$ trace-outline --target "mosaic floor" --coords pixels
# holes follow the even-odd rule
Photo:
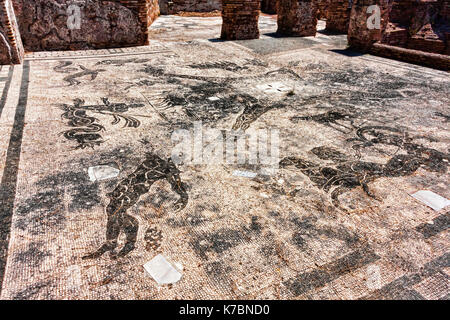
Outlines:
[[[196,39],[208,39],[215,40],[220,38],[222,21],[221,17],[205,17],[201,18],[191,17],[186,17],[174,15],[165,15],[159,17],[152,25],[150,29],[150,34],[151,38],[166,42],[181,41],[186,41]],[[259,21],[259,27],[261,35],[261,38],[268,37],[267,34],[273,34],[277,30],[277,24],[276,15],[261,15]],[[320,21],[319,29],[325,28],[325,23]]]
[[[1,299],[449,299],[449,209],[435,211],[410,195],[418,190],[429,190],[450,199],[448,183],[450,79],[447,73],[368,55],[346,52],[345,36],[332,36],[321,32],[314,38],[277,38],[270,35],[275,25],[266,16],[267,33],[259,40],[224,42],[213,40],[219,31],[204,25],[220,26],[220,18],[160,17],[152,28],[153,32],[172,20],[169,30],[156,32],[157,37],[146,47],[76,52],[50,52],[29,54],[22,66],[2,66],[0,72],[0,255]],[[259,129],[279,132],[279,160],[277,170],[267,170],[262,163],[176,163],[170,160],[175,143],[171,135],[181,129],[191,131],[200,121],[204,128],[243,132]],[[161,253],[183,276],[172,285],[158,285],[142,266]],[[102,180],[91,179],[91,169],[105,164],[119,175]],[[186,33],[187,39],[175,39],[176,33],[197,25],[199,33]]]

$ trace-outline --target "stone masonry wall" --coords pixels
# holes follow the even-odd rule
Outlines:
[[[283,35],[292,36],[315,36],[317,27],[318,7],[316,0],[278,0],[278,33]]]
[[[258,23],[260,8],[260,0],[222,0],[222,16],[223,22],[222,27],[221,38],[226,40],[259,39],[259,32]]]
[[[23,60],[24,52],[18,28],[14,11],[10,0],[0,0],[0,65],[7,64],[20,64]]]
[[[92,0],[13,0],[20,31],[25,49],[29,51],[60,50],[75,50],[97,48],[105,48],[144,45],[148,43],[148,28],[159,13],[159,8],[157,0],[116,0],[112,1]],[[80,28],[68,28],[68,22],[69,17],[68,10],[69,6],[75,4],[80,8],[81,18]]]
[[[159,0],[159,3],[161,14],[175,14],[179,12],[208,12],[216,10],[221,10],[221,0]]]

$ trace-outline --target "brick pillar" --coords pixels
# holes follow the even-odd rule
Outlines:
[[[318,17],[320,19],[325,19],[327,18],[327,14],[329,2],[329,0],[316,0],[316,1],[318,5],[318,12],[319,10]]]
[[[261,11],[265,13],[272,14],[276,14],[277,12],[277,0],[262,0],[261,3]]]
[[[139,43],[139,46],[143,44],[148,45],[149,43],[149,36],[148,32],[149,28],[154,21],[159,16],[160,12],[159,4],[158,0],[119,0],[119,2],[126,7],[135,11],[141,24],[142,31],[143,35],[143,43]]]
[[[151,25],[157,18],[160,14],[160,11],[159,4],[158,0],[147,0],[147,33],[148,35],[148,30]]]
[[[11,0],[0,0],[0,64],[18,64],[22,63],[24,55],[24,51],[13,7],[12,8]]]
[[[330,0],[329,2],[327,15],[326,26],[326,30],[328,31],[347,34],[352,4],[356,0]]]
[[[317,16],[318,8],[316,0],[278,0],[278,29],[277,33],[289,36],[315,36],[317,25]]]
[[[364,52],[369,51],[373,44],[374,43],[381,40],[384,31],[389,21],[389,15],[390,7],[389,0],[354,0],[349,24],[348,35],[348,43],[350,47]],[[381,18],[380,29],[369,29],[367,25],[367,21],[371,14],[367,12],[367,8],[372,5],[378,5],[380,8]]]
[[[222,0],[222,16],[223,22],[222,27],[221,38],[227,40],[232,40],[255,39],[259,38],[259,31],[258,24],[260,5],[260,0]]]

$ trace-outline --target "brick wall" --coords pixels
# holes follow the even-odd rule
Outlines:
[[[449,30],[449,20],[445,18],[445,2],[449,0],[429,0],[425,1],[401,0],[355,0],[351,14],[348,33],[348,42],[352,48],[377,55],[444,70],[450,70],[450,62],[448,40],[444,30]],[[376,4],[381,8],[381,28],[370,30],[367,26],[367,7]],[[405,13],[403,17],[401,12]]]
[[[437,0],[429,0],[427,1],[421,1],[416,3],[413,17],[409,27],[409,38],[406,47],[408,48],[421,50],[434,53],[443,53],[448,52],[448,35],[450,31],[450,20],[443,16],[440,11],[446,7],[441,4],[449,1]]]
[[[318,5],[318,18],[321,19],[326,19],[327,17],[328,8],[330,0],[316,0],[316,1]]]
[[[222,16],[223,22],[222,27],[221,38],[226,40],[259,39],[259,32],[258,23],[260,8],[260,0],[222,0]]]
[[[278,0],[278,33],[283,35],[292,36],[315,36],[317,25],[317,18],[318,6],[316,0]]]
[[[403,26],[408,26],[410,23],[410,21],[414,14],[415,4],[410,0],[396,0],[392,1],[392,5],[390,11],[389,18],[390,22]]]
[[[175,14],[179,12],[208,12],[216,10],[221,10],[221,0],[159,0],[159,7],[160,5],[161,14]]]
[[[276,14],[277,12],[277,0],[262,0],[261,3],[261,12],[267,13],[270,14]]]
[[[326,30],[331,32],[342,33],[347,34],[349,23],[351,10],[352,0],[329,0],[328,5],[327,11]]]
[[[445,20],[450,21],[450,0],[443,0],[445,1],[441,1],[441,5],[440,12],[442,16]]]
[[[62,50],[75,50],[97,48],[105,48],[144,45],[148,43],[148,28],[159,13],[159,8],[157,0],[113,0],[109,1],[95,0],[13,0],[20,31],[25,49],[29,51]],[[81,9],[81,20],[80,29],[68,28],[68,19],[67,8],[74,3]]]
[[[7,64],[20,64],[23,60],[24,52],[16,19],[14,11],[10,0],[0,0],[0,65]]]
[[[418,1],[406,0],[393,0],[389,15],[389,23],[387,28],[383,34],[381,42],[385,44],[392,45],[434,53],[438,53],[442,54],[449,53],[449,42],[450,22],[447,16],[446,10],[449,0],[422,0]]]
[[[379,43],[375,43],[370,49],[369,52],[373,54],[385,57],[407,62],[415,64],[422,65],[446,71],[450,71],[450,59],[448,55],[439,54],[426,52],[419,50],[415,50],[393,46],[388,45]]]

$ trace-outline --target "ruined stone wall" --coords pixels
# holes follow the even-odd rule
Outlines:
[[[221,10],[221,0],[159,0],[159,3],[161,14],[175,14],[179,12],[208,12],[217,10]]]
[[[352,4],[353,0],[329,0],[327,9],[326,26],[326,30],[331,32],[342,33],[346,34],[348,30]]]
[[[0,65],[9,64],[20,64],[23,60],[24,52],[19,32],[13,7],[10,0],[0,0]]]
[[[223,22],[222,27],[221,38],[226,40],[259,39],[259,33],[258,22],[260,10],[260,0],[222,0],[222,16]]]
[[[394,0],[390,9],[389,16],[389,22],[386,30],[383,34],[381,42],[387,44],[434,53],[449,54],[449,49],[450,21],[447,10],[449,0]]]
[[[148,28],[159,13],[159,8],[157,0],[115,0],[111,1],[93,0],[13,0],[20,31],[25,49],[29,51],[60,50],[72,50],[131,46],[148,44]],[[81,18],[79,28],[69,28],[68,23],[69,16],[68,11],[69,6],[75,4],[80,8]]]
[[[441,1],[441,6],[440,11],[442,16],[446,21],[450,21],[450,1],[448,0],[443,0],[445,1]]]
[[[390,22],[395,23],[399,25],[405,26],[409,25],[411,19],[414,13],[414,9],[415,5],[411,0],[395,0],[397,1],[392,1],[392,5],[390,9],[389,18]]]
[[[440,21],[443,26],[442,30],[443,29],[442,33],[444,36],[444,40],[446,44],[445,54],[450,56],[450,29],[449,25],[450,19],[450,0],[443,0],[445,1],[441,1],[441,6],[439,11],[440,17]]]
[[[289,36],[315,36],[317,25],[317,18],[318,6],[316,0],[278,0],[278,29],[277,33]]]
[[[449,40],[450,32],[450,19],[448,19],[448,15],[445,11],[446,3],[448,7],[449,0],[431,0],[425,1],[423,0],[416,3],[413,17],[408,30],[408,41],[406,46],[407,48],[416,49],[433,53],[449,54],[450,52]]]
[[[446,17],[446,0],[431,1],[399,0],[354,0],[348,32],[348,42],[351,47],[358,50],[386,57],[445,70],[450,70],[449,48],[448,43],[449,21]],[[376,4],[381,8],[381,22],[380,29],[369,29],[367,25],[368,14],[367,7]],[[401,12],[409,12],[408,19],[401,15]]]
[[[270,14],[276,14],[277,12],[277,0],[262,0],[261,3],[261,12],[267,13]]]

